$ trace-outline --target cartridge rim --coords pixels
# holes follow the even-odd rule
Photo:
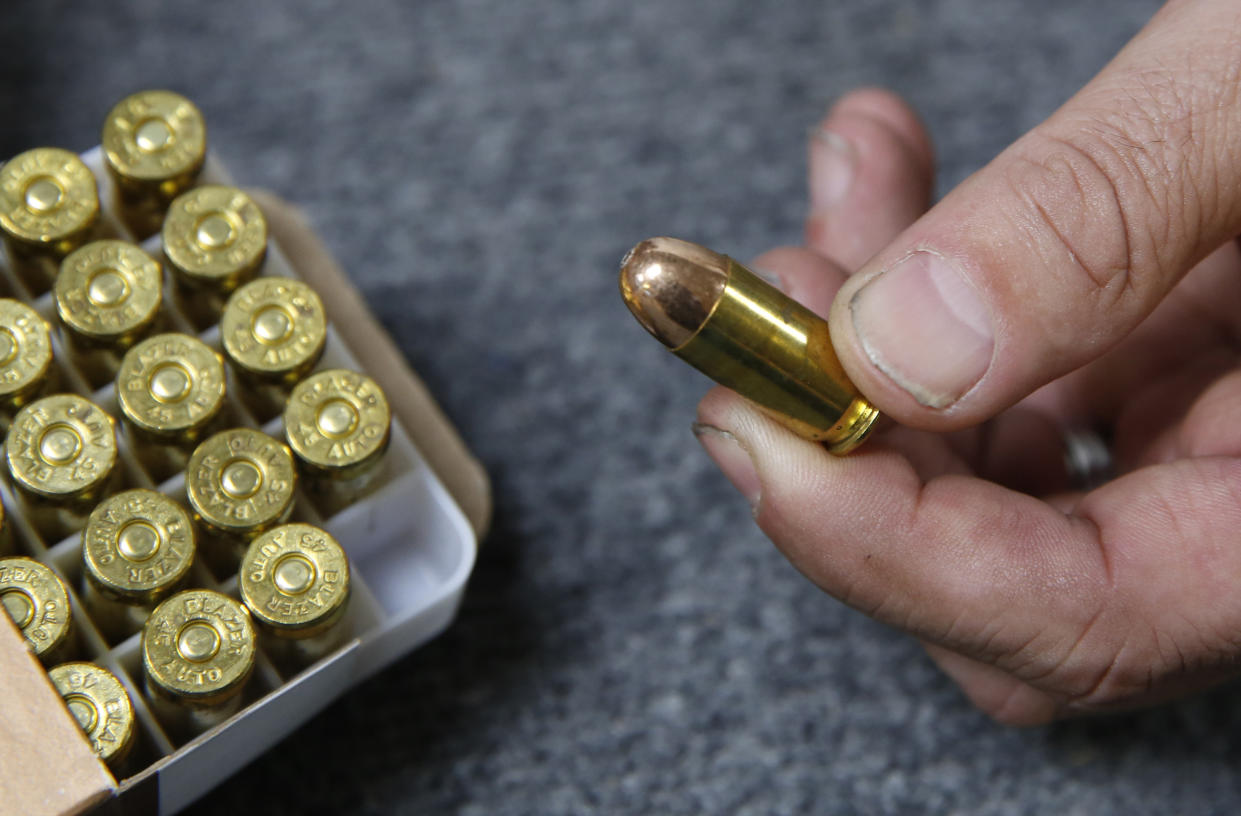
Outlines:
[[[36,656],[41,658],[53,652],[68,639],[71,626],[71,612],[67,590],[62,580],[47,566],[30,558],[16,556],[0,559],[0,605],[17,625]]]
[[[312,524],[294,523],[277,526],[257,537],[249,547],[239,569],[239,582],[242,599],[259,626],[288,637],[308,637],[334,624],[343,612],[350,594],[350,575],[348,559],[342,547],[332,535]]]
[[[48,324],[34,309],[22,302],[12,299],[0,298],[0,399],[11,402],[24,396],[38,387],[45,377],[52,363],[53,355]]]
[[[116,342],[142,331],[154,321],[162,302],[162,268],[158,262],[138,246],[128,242],[108,239],[89,243],[70,253],[63,261],[53,287],[59,319],[74,332],[95,340]]]
[[[165,254],[174,272],[191,285],[229,291],[253,275],[265,257],[267,241],[267,223],[259,207],[249,196],[237,188],[215,185],[208,185],[192,189],[176,198],[170,206],[162,228],[162,241]]]
[[[104,763],[113,764],[123,760],[132,746],[135,730],[135,714],[128,692],[117,677],[107,669],[89,662],[70,662],[61,664],[49,670],[49,678],[89,741],[94,752]]]
[[[93,402],[74,394],[58,394],[34,401],[21,409],[14,420],[5,443],[5,456],[11,474],[18,485],[34,494],[53,499],[61,499],[87,494],[105,481],[115,465],[117,450],[114,420]]]
[[[100,212],[97,187],[93,174],[75,154],[59,148],[42,147],[26,151],[13,158],[0,167],[0,227],[6,235],[17,241],[38,246],[55,245],[81,234],[90,228],[98,218]]]
[[[370,466],[385,452],[390,437],[391,411],[382,389],[375,381],[363,374],[345,369],[329,369],[308,377],[294,388],[287,403],[283,418],[286,438],[301,462],[316,472],[348,478]]]
[[[195,553],[195,533],[188,511],[169,497],[150,489],[138,488],[119,493],[104,500],[91,512],[81,536],[84,572],[88,580],[107,595],[133,603],[153,603],[170,593],[188,575]]]
[[[296,476],[293,458],[288,447],[265,433],[247,428],[234,428],[215,434],[199,444],[192,454],[186,469],[187,496],[196,518],[210,528],[227,533],[242,534],[258,533],[287,518],[292,509]]]
[[[228,698],[241,689],[253,671],[256,646],[253,624],[246,608],[235,600],[212,590],[192,589],[177,593],[158,605],[144,625],[141,640],[142,662],[147,679],[156,689],[174,697],[208,704]]]
[[[313,367],[322,354],[326,339],[326,317],[321,299],[311,287],[300,281],[279,277],[262,277],[240,287],[233,293],[225,307],[220,324],[221,342],[230,362],[242,371],[266,379],[283,380],[296,379]]]
[[[174,436],[201,429],[219,414],[225,402],[226,380],[221,356],[200,340],[187,334],[165,333],[146,339],[129,349],[123,358],[116,379],[116,392],[124,417],[138,428],[158,436]]]
[[[204,118],[199,110],[191,101],[176,93],[164,90],[148,90],[135,93],[119,101],[106,116],[102,132],[101,142],[107,167],[118,179],[145,182],[180,180],[182,187],[195,177],[204,163],[206,152],[206,138]]]

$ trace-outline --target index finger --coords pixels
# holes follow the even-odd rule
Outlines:
[[[1062,108],[951,193],[843,285],[831,314],[831,336],[847,373],[873,403],[903,424],[940,431],[966,427],[989,418],[1044,384],[1102,355],[1144,319],[1192,265],[1241,231],[1241,183],[1236,156],[1241,155],[1241,49],[1236,38],[1241,12],[1232,0],[1169,3],[1099,76]]]
[[[753,491],[757,522],[795,566],[828,593],[872,616],[938,644],[996,666],[1074,706],[1093,707],[1147,693],[1171,677],[1235,650],[1233,634],[1241,624],[1241,552],[1233,545],[1241,514],[1241,461],[1221,456],[1143,468],[1088,494],[1068,514],[1037,499],[976,478],[946,474],[923,482],[900,452],[877,442],[850,457],[838,458],[798,438],[723,389],[715,389],[700,405],[700,420],[730,435],[704,437],[704,444],[733,480]],[[735,441],[742,454],[720,450]]]

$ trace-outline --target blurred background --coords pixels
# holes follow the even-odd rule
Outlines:
[[[1108,60],[1157,8],[1156,0],[903,0],[754,2],[750,0],[489,0],[79,3],[8,0],[0,28],[0,156],[45,143],[82,151],[96,143],[103,116],[116,99],[141,88],[166,86],[194,98],[207,117],[211,146],[240,183],[270,189],[301,206],[493,477],[495,520],[457,623],[439,638],[357,688],[191,808],[192,813],[692,814],[847,813],[1098,814],[1235,812],[1241,805],[1241,701],[1228,689],[1143,713],[1022,731],[999,728],[975,711],[910,640],[839,605],[801,578],[753,527],[747,505],[706,460],[688,429],[706,381],[649,340],[620,304],[614,272],[631,244],[656,233],[690,238],[742,258],[801,238],[806,135],[834,98],[858,85],[881,84],[906,94],[926,118],[941,157],[940,195],[1053,110]]]

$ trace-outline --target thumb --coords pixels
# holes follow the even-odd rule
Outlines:
[[[1192,265],[1241,230],[1241,39],[1241,8],[1232,0],[1169,2],[1100,75],[1056,113],[967,180],[847,282],[833,303],[830,331],[842,362],[862,392],[901,423],[939,431],[968,426],[990,417],[1047,382],[1098,357],[1139,323]]]

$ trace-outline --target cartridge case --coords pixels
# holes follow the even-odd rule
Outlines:
[[[12,531],[12,526],[9,522],[8,515],[3,503],[0,501],[0,557],[11,555],[15,553],[16,548],[14,538]]]
[[[113,643],[139,630],[155,605],[183,585],[192,565],[196,549],[196,534],[188,512],[174,500],[150,489],[131,489],[104,499],[91,513],[81,534],[83,565],[82,599],[97,626]]]
[[[236,188],[214,185],[193,188],[175,199],[169,207],[161,232],[164,252],[169,268],[178,284],[178,296],[182,310],[201,329],[218,321],[227,296],[240,285],[256,276],[265,258],[267,245],[267,224],[261,210],[248,195]]]
[[[330,515],[365,493],[378,474],[390,439],[391,410],[383,391],[372,379],[360,373],[342,369],[330,369],[310,375],[293,389],[283,415],[285,435],[305,477],[305,489],[325,516]]]
[[[94,403],[75,394],[57,394],[34,401],[19,411],[5,441],[5,458],[13,483],[17,486],[26,516],[49,544],[81,528],[91,507],[109,489],[117,459],[117,444],[114,421]]]
[[[134,709],[127,690],[113,673],[102,667],[88,662],[62,663],[49,670],[48,675],[53,685],[64,700],[67,708],[77,721],[96,755],[116,773],[129,755],[134,743],[136,730]]]
[[[292,510],[297,479],[293,458],[288,447],[262,432],[246,428],[235,428],[215,434],[204,441],[194,450],[186,470],[186,492],[195,519],[210,535],[204,542],[203,552],[215,569],[235,569],[251,540],[266,530],[287,520]]]
[[[717,382],[736,391],[796,433],[810,440],[825,442],[832,453],[844,454],[861,444],[881,416],[850,382],[832,348],[827,322],[728,257],[689,242],[661,237],[640,242],[623,260],[620,279],[622,297],[642,325],[676,354]]]
[[[259,421],[265,421],[280,413],[294,384],[308,373],[321,357],[326,339],[326,318],[321,300],[311,287],[297,280],[275,277],[261,277],[242,286],[234,292],[226,303],[220,323],[221,344],[227,359],[245,383],[241,397]]]
[[[826,322],[740,265],[732,261],[728,284],[714,313],[692,339],[674,352],[699,370],[710,371],[720,383],[747,395],[805,437],[826,442],[834,453],[844,453],[861,442],[879,412],[857,393],[834,354]]]
[[[47,388],[53,380],[53,352],[48,324],[39,314],[26,304],[12,299],[0,299],[0,429],[7,429],[16,411]]]
[[[191,589],[175,594],[158,605],[142,628],[141,649],[146,692],[155,713],[172,734],[183,739],[220,723],[239,709],[244,689],[253,671],[256,653],[255,632],[247,609],[234,599],[211,590]]]
[[[53,294],[67,347],[77,368],[96,389],[115,377],[123,353],[156,324],[162,302],[162,269],[158,262],[136,245],[118,240],[102,240],[90,243],[72,252],[64,259],[53,287]]]
[[[158,232],[170,202],[193,185],[206,158],[206,131],[203,116],[194,104],[181,95],[166,90],[146,90],[131,95],[118,102],[106,116],[102,130],[101,143],[106,166],[115,186],[117,211],[131,232],[140,240]]]
[[[264,649],[278,666],[285,669],[299,668],[330,652],[344,641],[348,629],[342,624],[350,595],[350,571],[347,557],[337,540],[324,530],[309,524],[294,523],[278,526],[258,536],[249,547],[239,569],[240,594],[257,626]]]
[[[0,230],[4,236],[10,262],[20,284],[33,296],[49,290],[63,256],[90,239],[99,221],[100,211],[97,187],[93,174],[75,154],[59,148],[42,147],[24,152],[0,166]]]
[[[148,338],[133,346],[122,359],[116,378],[116,394],[135,453],[156,483],[164,480],[184,466],[194,445],[206,432],[225,406],[226,380],[222,356],[194,336],[177,333],[165,333]]]
[[[63,582],[49,567],[32,559],[23,557],[0,558],[0,604],[17,626],[34,654],[45,665],[53,665],[71,657],[76,645],[73,629],[72,616],[67,590]]]

